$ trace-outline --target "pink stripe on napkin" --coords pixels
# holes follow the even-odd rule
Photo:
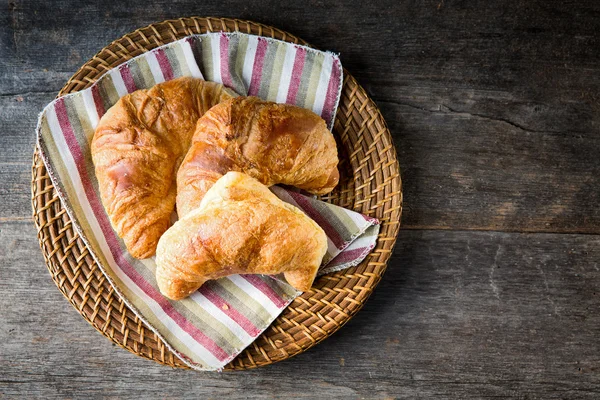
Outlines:
[[[137,90],[134,79],[128,66],[124,65],[119,71],[128,92],[129,93],[131,93]]]
[[[268,43],[264,38],[258,38],[257,47],[253,67],[251,81],[249,87],[249,96],[256,96],[260,87],[260,84],[262,76],[262,71]]]
[[[165,80],[166,81],[174,79],[173,69],[163,49],[160,48],[155,50],[155,55]]]
[[[201,293],[212,303],[220,309],[229,317],[234,321],[248,333],[249,335],[256,336],[261,332],[252,322],[230,305],[214,291],[207,287],[202,287]]]
[[[315,210],[308,200],[308,198],[298,193],[293,192],[289,192],[289,194],[301,209],[323,229],[328,237],[334,244],[339,250],[345,246],[346,242],[339,234],[336,229],[332,226],[328,220],[323,217],[317,210]]]
[[[265,295],[272,301],[275,306],[280,307],[284,307],[287,303],[280,297],[281,296],[277,293],[257,276],[245,274],[240,276],[251,284]]]
[[[220,38],[220,67],[221,77],[222,83],[226,86],[232,88],[233,84],[230,73],[229,66],[229,55],[228,51],[229,43],[229,37],[223,34]]]
[[[105,111],[103,102],[99,92],[99,88],[97,84],[93,86],[92,85],[91,92],[92,90],[92,95],[98,116],[100,119],[105,113]]]
[[[328,86],[325,102],[323,107],[322,118],[328,121],[332,119],[333,115],[333,109],[337,98],[337,94],[339,89],[337,86],[341,83],[341,74],[340,67],[338,59],[334,59],[332,68],[331,75]]]
[[[290,85],[287,96],[286,103],[291,104],[295,104],[296,98],[299,88],[305,61],[306,53],[306,49],[297,46],[296,51],[293,69],[292,70]]]

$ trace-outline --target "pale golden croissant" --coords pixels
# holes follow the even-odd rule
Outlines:
[[[156,256],[156,276],[159,288],[166,297],[176,300],[186,297],[195,291],[206,281],[234,274],[283,274],[287,281],[298,290],[306,291],[310,288],[327,248],[327,238],[323,230],[299,209],[280,200],[261,183],[245,174],[237,172],[229,172],[221,178],[207,191],[198,208],[191,211],[165,232],[158,244]]]
[[[198,206],[206,191],[225,173],[232,170],[246,173],[266,185],[283,184],[294,186],[316,194],[328,193],[337,185],[339,178],[337,166],[338,160],[336,144],[332,134],[327,129],[325,121],[311,111],[295,106],[263,101],[255,97],[238,97],[219,104],[208,111],[198,122],[191,147],[179,169],[177,177],[177,210],[180,218]]]
[[[145,258],[153,255],[159,238],[170,225],[170,217],[175,208],[176,190],[175,178],[178,167],[189,148],[198,118],[217,103],[232,98],[236,94],[221,85],[193,78],[181,78],[156,85],[148,90],[138,90],[121,98],[100,120],[91,145],[91,151],[102,201],[113,227],[125,243],[128,250],[134,257]]]

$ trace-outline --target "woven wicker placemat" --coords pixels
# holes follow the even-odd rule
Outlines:
[[[349,73],[344,71],[345,76],[334,131],[340,152],[340,185],[330,194],[320,199],[379,219],[382,223],[376,247],[360,265],[319,278],[311,290],[296,298],[260,337],[227,366],[224,370],[242,370],[270,364],[303,352],[334,333],[360,309],[381,278],[396,241],[402,209],[401,178],[392,137],[377,107]],[[57,287],[86,320],[113,342],[138,355],[174,367],[187,368],[142,321],[138,319],[113,290],[75,230],[58,197],[36,148],[33,158],[32,175],[32,205],[39,241],[46,264]],[[239,31],[306,45],[304,41],[281,30],[254,22],[231,19],[191,17],[157,23],[137,30],[109,44],[78,70],[60,91],[59,95],[75,92],[90,86],[108,70],[144,52],[192,34],[220,31]]]

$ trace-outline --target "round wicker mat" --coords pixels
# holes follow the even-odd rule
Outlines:
[[[360,309],[381,278],[393,249],[399,228],[402,209],[401,179],[395,150],[390,133],[377,107],[351,75],[344,71],[345,75],[340,103],[335,122],[334,131],[340,152],[340,184],[333,192],[321,199],[377,218],[383,222],[376,247],[360,265],[319,278],[310,291],[295,299],[288,307],[260,337],[227,366],[224,370],[242,370],[270,364],[303,352],[334,333]],[[187,368],[121,300],[107,281],[76,232],[57,195],[36,148],[33,159],[32,174],[32,203],[39,242],[48,268],[58,288],[87,321],[113,342],[138,355],[174,367]],[[191,17],[157,23],[137,30],[109,44],[78,70],[60,91],[59,95],[75,92],[88,87],[107,71],[133,57],[159,46],[192,34],[220,31],[239,31],[302,44],[306,42],[280,30],[254,22],[230,19]]]

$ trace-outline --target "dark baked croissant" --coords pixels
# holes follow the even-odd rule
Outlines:
[[[227,171],[240,171],[252,176],[265,185],[284,184],[294,186],[316,194],[328,193],[337,185],[339,177],[337,168],[338,160],[336,144],[323,119],[310,111],[296,106],[263,101],[255,97],[239,97],[221,103],[212,108],[199,119],[192,141],[192,145],[180,167],[177,177],[177,210],[180,217],[184,216],[199,205],[202,198],[209,188]]]
[[[193,78],[180,78],[156,85],[148,90],[138,90],[121,98],[101,119],[92,140],[91,151],[99,186],[102,202],[118,235],[123,239],[128,250],[134,257],[145,258],[153,255],[159,238],[170,225],[170,218],[175,206],[176,193],[175,176],[180,163],[188,150],[199,117],[216,104],[233,97],[235,93],[217,84]]]
[[[156,276],[159,288],[166,297],[176,300],[186,297],[208,280],[235,274],[283,274],[287,281],[298,290],[306,291],[310,288],[327,248],[327,238],[323,230],[299,209],[282,201],[258,181],[243,173],[229,172],[218,180],[205,194],[199,206],[187,214],[166,231],[159,241],[156,254]]]

